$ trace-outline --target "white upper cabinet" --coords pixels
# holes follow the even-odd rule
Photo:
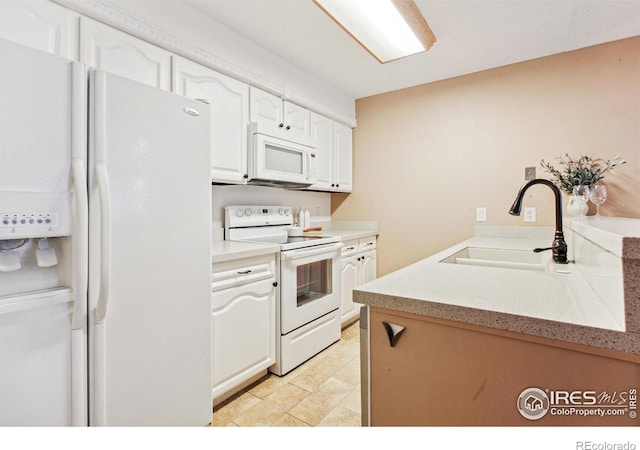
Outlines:
[[[334,121],[316,113],[311,113],[311,135],[312,141],[316,148],[316,158],[317,182],[309,189],[338,192],[351,192],[353,187],[352,178],[352,131],[350,127]]]
[[[249,85],[221,74],[211,69],[178,56],[173,56],[173,89],[175,93],[194,99],[201,99],[210,104],[211,129],[212,181],[223,183],[242,184],[246,183],[247,165],[247,125],[249,117]]]
[[[342,192],[351,192],[353,187],[353,175],[352,168],[353,152],[352,129],[342,123],[334,122],[334,172],[335,190]]]
[[[78,60],[78,29],[79,15],[63,7],[45,0],[0,0],[0,37],[20,44],[72,60]]]
[[[334,143],[334,125],[333,120],[312,112],[311,117],[311,137],[316,149],[316,182],[311,188],[321,190],[332,190],[334,151],[333,153]]]
[[[250,122],[258,123],[264,129],[274,131],[281,130],[288,134],[290,139],[298,138],[304,142],[309,140],[310,136],[310,111],[304,108],[283,100],[276,96],[261,90],[252,86],[250,89]]]
[[[292,135],[302,138],[304,142],[310,138],[310,111],[297,105],[284,101],[284,124],[285,130]]]
[[[171,90],[171,53],[142,40],[93,20],[82,17],[81,21],[80,44],[81,62],[88,66],[100,69],[126,78],[169,91]]]
[[[282,99],[269,93],[263,91],[252,86],[250,89],[250,121],[261,124],[264,127],[272,129],[279,129],[284,127],[283,119],[284,113],[284,107]]]

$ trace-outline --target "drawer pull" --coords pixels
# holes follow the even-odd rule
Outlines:
[[[244,270],[246,271],[238,271],[237,273],[242,275],[251,273],[253,271],[249,270]]]
[[[399,338],[406,328],[405,326],[390,323],[383,321],[382,323],[387,333],[391,347],[394,347],[397,342]]]

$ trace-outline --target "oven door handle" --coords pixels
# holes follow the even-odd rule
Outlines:
[[[296,259],[304,257],[317,255],[327,253],[331,253],[338,250],[343,247],[343,242],[338,242],[336,243],[316,246],[309,249],[305,249],[286,251],[281,253],[281,258],[287,260]]]

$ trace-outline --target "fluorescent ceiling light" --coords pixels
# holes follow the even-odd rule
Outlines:
[[[428,25],[415,4],[412,0],[313,0],[321,9],[335,21],[381,63],[385,63],[391,61],[428,50],[436,40]]]

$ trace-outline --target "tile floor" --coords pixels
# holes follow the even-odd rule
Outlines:
[[[360,391],[359,323],[355,323],[342,330],[342,339],[283,377],[270,374],[233,396],[214,408],[212,426],[265,427],[269,426],[282,427],[296,426],[305,427],[331,427],[335,426],[350,427],[361,427]]]

